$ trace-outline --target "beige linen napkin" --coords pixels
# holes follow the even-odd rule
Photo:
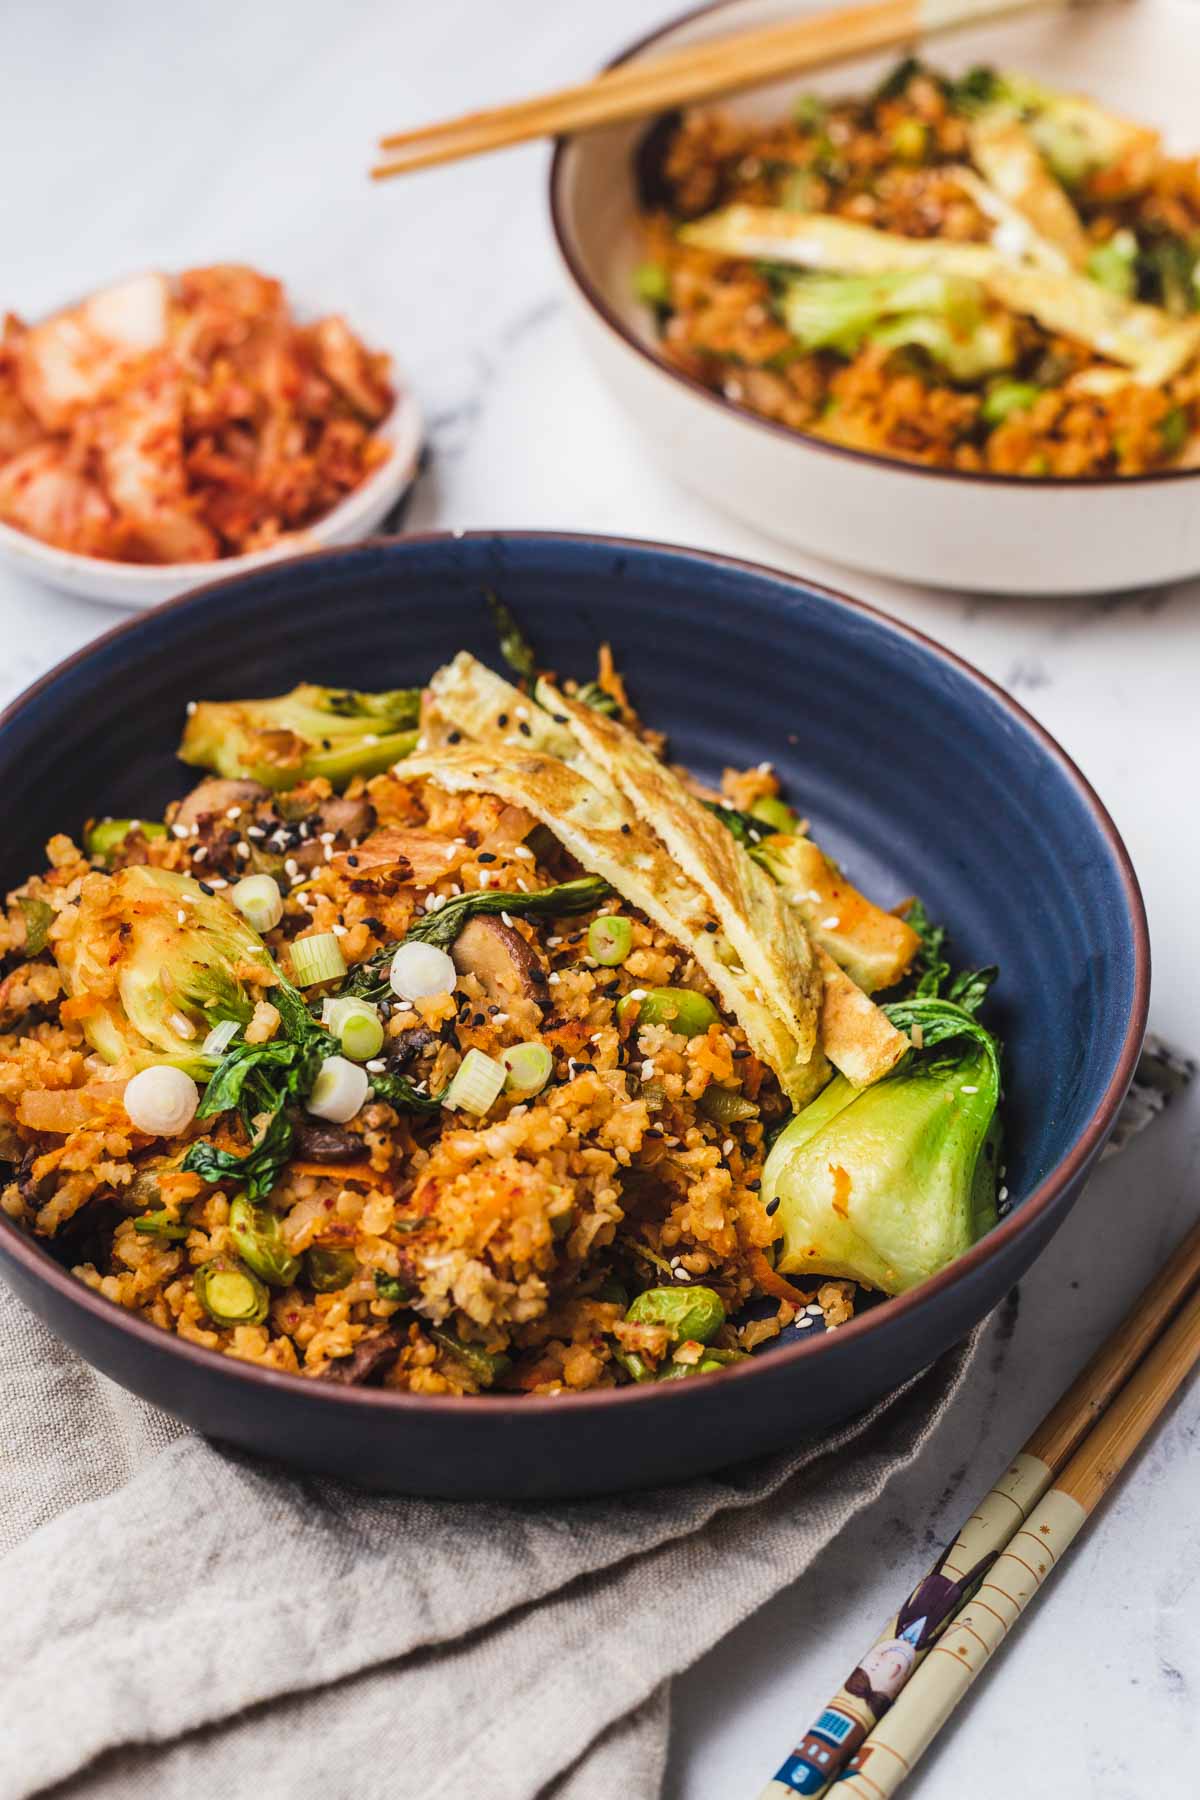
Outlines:
[[[112,1800],[648,1800],[658,1792],[666,1752],[669,1681],[787,1583],[922,1450],[966,1375],[974,1339],[849,1426],[776,1456],[674,1489],[543,1507],[369,1497],[333,1480],[297,1477],[206,1442],[109,1382],[73,1356],[0,1283],[0,1800],[43,1794]]]

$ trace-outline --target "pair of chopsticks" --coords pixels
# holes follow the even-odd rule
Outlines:
[[[503,106],[384,136],[379,142],[386,155],[370,172],[377,180],[495,150],[545,136],[582,131],[636,117],[651,115],[842,59],[906,44],[917,38],[966,24],[1045,6],[1062,6],[1072,0],[876,0],[871,4],[847,7],[708,41],[643,61],[622,64],[587,82]]]
[[[1111,1336],[1074,1380],[823,1711],[765,1789],[759,1800],[821,1795],[840,1774],[837,1793],[849,1800],[883,1800],[894,1794],[1036,1594],[1200,1357],[1200,1223],[1193,1227]]]

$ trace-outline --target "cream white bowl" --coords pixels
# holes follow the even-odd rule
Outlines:
[[[419,404],[394,368],[393,378],[398,385],[396,403],[374,434],[389,447],[388,457],[336,507],[305,529],[289,534],[268,549],[212,561],[169,564],[138,564],[95,558],[63,550],[0,522],[0,558],[18,571],[59,590],[128,609],[147,609],[207,582],[252,570],[268,562],[310,550],[332,547],[369,536],[380,524],[416,478],[424,436]]]
[[[842,448],[764,420],[667,366],[656,352],[653,319],[633,296],[632,275],[640,258],[632,154],[646,126],[644,121],[601,129],[558,143],[549,177],[552,219],[582,340],[601,378],[676,478],[708,500],[774,537],[850,566],[920,583],[985,591],[1074,593],[1162,583],[1200,573],[1200,469],[1067,481],[942,471]],[[930,61],[958,72],[980,61],[1018,68],[1054,85],[1084,92],[1163,129],[1169,146],[1180,153],[1200,146],[1195,80],[1200,67],[1200,6],[1193,0],[1145,0],[1120,6],[1109,3],[1031,15],[940,36],[924,47]],[[663,52],[823,7],[820,0],[717,0],[645,39],[617,60],[648,60]],[[726,105],[746,119],[778,116],[799,92],[852,93],[873,85],[897,58],[875,55],[729,98]]]

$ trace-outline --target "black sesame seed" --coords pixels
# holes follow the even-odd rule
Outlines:
[[[198,884],[202,892],[211,897],[214,895],[216,890],[210,885],[200,880]]]
[[[485,852],[480,852],[476,860],[482,864],[487,864],[494,863],[497,859],[493,853]]]
[[[509,721],[507,713],[502,713],[498,715],[497,724],[502,729],[507,727]]]
[[[486,1022],[484,1013],[476,1013],[471,1020],[472,1026],[476,1028],[482,1027]]]
[[[452,730],[448,735],[447,740],[449,744],[456,745],[462,741],[462,733],[456,730]]]
[[[718,929],[718,926],[716,922],[708,921],[704,927],[705,931],[709,933],[716,933]]]
[[[554,722],[561,725],[566,725],[568,722],[568,716],[555,713],[551,715]]]
[[[489,1015],[495,1017],[502,1009],[496,1005],[490,1005],[487,1010]]]
[[[738,1047],[733,1050],[732,1054],[733,1060],[741,1060],[748,1059],[752,1052],[747,1048]]]
[[[384,931],[383,922],[373,916],[367,916],[361,921],[374,935],[382,935]]]
[[[628,835],[631,834],[632,828],[628,823],[623,823],[620,827],[622,834]]]
[[[656,1127],[650,1127],[643,1133],[643,1138],[661,1139],[664,1135],[661,1129]]]
[[[764,1210],[769,1216],[774,1214],[779,1208],[781,1197],[777,1196],[767,1203]]]
[[[347,859],[348,867],[355,868],[359,867],[359,858],[352,854],[348,854]]]
[[[518,729],[521,734],[527,738],[532,737],[532,731],[530,725],[525,721],[518,721]]]
[[[747,1188],[756,1192],[762,1187],[761,1178],[754,1178],[746,1183]]]

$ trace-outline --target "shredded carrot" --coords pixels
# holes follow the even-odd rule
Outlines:
[[[373,1169],[368,1162],[345,1163],[339,1164],[297,1160],[289,1165],[290,1170],[296,1174],[327,1178],[343,1181],[355,1181],[378,1186],[387,1186],[390,1182],[390,1177]]]
[[[63,1001],[60,1007],[60,1020],[64,1023],[68,1023],[86,1018],[101,1008],[104,1003],[97,995],[85,992]]]
[[[773,1269],[762,1250],[755,1248],[749,1252],[750,1269],[759,1287],[765,1292],[797,1306],[805,1306],[809,1297],[790,1283]]]
[[[830,1164],[829,1168],[833,1179],[832,1209],[843,1219],[848,1218],[848,1204],[851,1196],[852,1186],[851,1177],[846,1169],[838,1165]]]

